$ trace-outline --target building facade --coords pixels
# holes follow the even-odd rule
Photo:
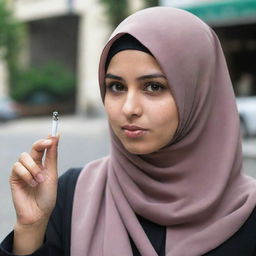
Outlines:
[[[227,61],[236,96],[249,96],[256,95],[256,66],[255,62],[256,56],[256,0],[161,0],[161,5],[182,8],[193,13],[210,25],[220,38]]]
[[[83,113],[87,112],[94,113],[101,111],[102,107],[98,86],[98,64],[101,51],[112,30],[106,17],[104,7],[99,0],[9,0],[12,9],[16,18],[27,25],[27,39],[21,54],[23,65],[32,66],[45,63],[49,60],[60,62],[70,70],[75,73],[77,77],[76,98],[76,113]],[[3,74],[4,79],[0,80],[0,94],[9,94],[6,90],[6,70],[4,64],[0,64],[0,74]],[[143,7],[143,0],[132,0],[130,4],[131,13]]]

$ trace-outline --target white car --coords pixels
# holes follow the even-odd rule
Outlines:
[[[0,97],[0,122],[2,121],[6,121],[18,118],[19,116],[19,112],[18,108],[16,104],[11,98],[7,97]]]
[[[243,137],[251,136],[256,135],[256,96],[246,96],[241,97],[237,97],[236,99],[239,115],[240,116],[241,130]]]

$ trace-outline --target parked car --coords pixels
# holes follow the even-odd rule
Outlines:
[[[241,97],[237,97],[236,99],[240,120],[242,136],[245,137],[256,135],[256,96],[246,96]]]
[[[0,121],[6,121],[18,118],[19,116],[19,112],[18,107],[14,101],[11,98],[7,97],[0,97]]]

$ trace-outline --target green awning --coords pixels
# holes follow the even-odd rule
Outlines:
[[[256,22],[256,0],[225,0],[221,1],[196,4],[182,8],[191,12],[203,20],[208,23],[219,24],[225,24],[229,23],[238,24],[242,22]]]

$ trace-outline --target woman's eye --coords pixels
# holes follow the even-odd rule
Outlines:
[[[112,83],[108,85],[107,88],[114,92],[120,92],[124,90],[125,89],[123,85],[119,83]]]
[[[165,87],[163,85],[156,83],[150,83],[148,84],[147,84],[144,90],[150,92],[158,92],[162,91]]]

